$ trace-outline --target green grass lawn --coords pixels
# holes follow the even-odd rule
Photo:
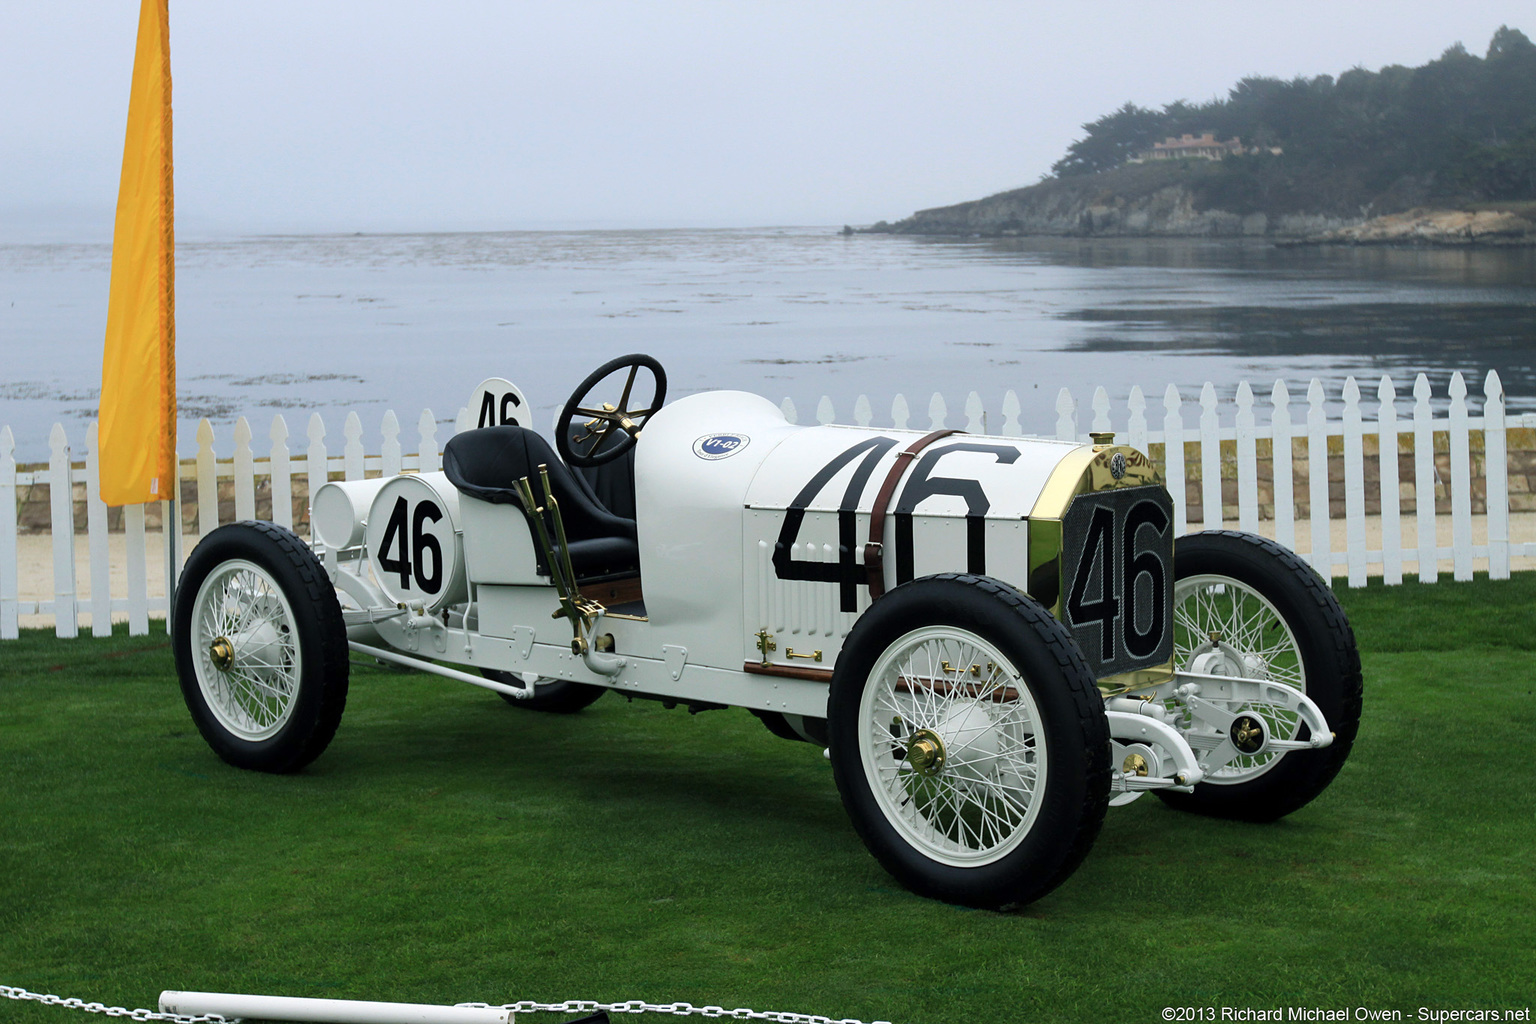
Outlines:
[[[59,640],[40,632],[0,647],[0,983],[130,1007],[151,1006],[162,988],[430,1002],[590,999],[687,1001],[924,1024],[1013,1021],[1158,1021],[1164,1005],[1398,1007],[1410,1021],[1420,1007],[1527,1007],[1536,991],[1536,788],[1529,781],[1536,736],[1536,573],[1512,581],[1340,590],[1364,654],[1367,699],[1358,744],[1337,782],[1313,804],[1274,826],[1209,821],[1167,810],[1152,796],[1110,814],[1094,851],[1066,886],[1015,915],[964,910],[909,895],[883,873],[852,832],[819,749],[773,738],[744,710],[689,714],[608,696],[579,716],[546,716],[509,707],[494,695],[441,679],[354,666],[348,710],[333,746],[303,774],[274,777],[227,768],[201,741],[181,701],[165,637]],[[0,1001],[0,1020],[64,1024],[81,1018],[64,1009]]]

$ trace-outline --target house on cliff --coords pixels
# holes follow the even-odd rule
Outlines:
[[[1228,155],[1237,155],[1260,152],[1259,147],[1245,148],[1239,138],[1234,137],[1224,141],[1217,140],[1212,132],[1206,132],[1198,136],[1185,134],[1178,138],[1169,137],[1129,160],[1130,163],[1182,159],[1196,159],[1219,160]],[[1277,146],[1268,151],[1277,155],[1282,151]]]

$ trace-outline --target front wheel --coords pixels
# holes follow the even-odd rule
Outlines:
[[[1110,745],[1106,718],[1089,669],[1066,629],[1036,602],[998,580],[968,575],[940,575],[908,582],[884,595],[854,624],[836,664],[828,704],[829,751],[837,786],[856,830],[882,866],[913,892],[954,903],[990,908],[1031,903],[1061,884],[1085,857],[1101,826],[1108,798]]]
[[[333,738],[345,706],[349,677],[348,650],[339,602],[322,565],[304,542],[288,531],[269,523],[251,521],[227,525],[212,532],[191,552],[178,585],[175,607],[175,657],[182,694],[198,729],[213,750],[227,762],[241,768],[280,773],[297,771],[318,757]]]
[[[1169,806],[1212,816],[1251,821],[1272,821],[1301,808],[1322,792],[1343,766],[1358,730],[1362,701],[1362,672],[1354,635],[1345,615],[1323,579],[1294,553],[1267,538],[1231,531],[1210,531],[1179,537],[1174,548],[1175,665],[1180,670],[1274,680],[1301,690],[1320,707],[1335,737],[1331,745],[1321,749],[1241,756],[1208,776],[1190,793],[1157,792]],[[1306,739],[1310,733],[1295,713],[1274,704],[1244,704],[1230,708],[1261,717],[1265,732],[1281,739]]]

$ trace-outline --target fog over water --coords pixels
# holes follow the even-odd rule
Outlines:
[[[429,5],[403,0],[265,0],[261,3],[172,3],[170,35],[174,81],[177,227],[181,237],[284,232],[419,231],[870,223],[1035,182],[1082,132],[1081,126],[1131,101],[1149,107],[1223,96],[1244,76],[1338,75],[1354,67],[1419,66],[1459,41],[1479,55],[1502,23],[1533,33],[1529,0],[1402,4],[1399,0],[1144,3],[1133,0],[1040,3],[780,0],[547,3],[465,0]],[[111,237],[139,4],[8,4],[0,52],[0,241],[96,241]]]
[[[1335,400],[1348,374],[1372,400],[1381,373],[1391,373],[1405,396],[1422,370],[1442,400],[1449,374],[1460,369],[1477,397],[1488,369],[1500,372],[1512,412],[1536,411],[1536,251],[1277,248],[1233,241],[1061,239],[946,241],[884,236],[842,237],[822,228],[267,237],[183,244],[178,249],[178,365],[182,453],[194,452],[197,418],[209,416],[225,451],[235,417],[247,415],[261,451],[275,411],[301,436],[310,410],[319,410],[338,445],[343,412],[358,409],[373,451],[383,410],[394,408],[409,439],[423,406],[450,424],[479,379],[499,374],[520,384],[543,429],[585,373],[612,356],[646,351],[664,362],[674,397],[706,389],[735,388],[795,401],[805,422],[825,394],[847,422],[858,394],[868,395],[881,424],[897,391],[908,396],[918,426],[934,390],[946,396],[954,426],[969,392],[976,389],[995,418],[1007,388],[1019,393],[1025,431],[1051,432],[1057,389],[1066,385],[1085,405],[1096,384],[1109,390],[1120,428],[1131,385],[1141,385],[1157,420],[1167,384],[1179,386],[1194,425],[1199,387],[1209,379],[1229,398],[1242,378],[1253,384],[1265,423],[1272,383],[1284,376],[1302,404],[1307,380],[1317,375]],[[108,245],[0,245],[0,424],[12,427],[22,461],[44,460],[51,424],[64,422],[77,453],[96,408],[110,251]]]

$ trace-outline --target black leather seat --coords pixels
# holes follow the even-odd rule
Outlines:
[[[636,503],[634,479],[634,462],[636,447],[631,447],[617,458],[593,467],[572,467],[575,474],[585,480],[601,505],[617,516],[630,519],[636,518]]]
[[[547,466],[551,488],[559,504],[570,548],[570,559],[579,581],[593,581],[635,575],[640,567],[635,520],[612,514],[597,497],[586,479],[571,470],[540,435],[525,427],[506,425],[466,431],[451,438],[444,449],[443,466],[446,476],[462,494],[493,504],[510,504],[527,516],[514,485],[519,478],[528,476],[538,505],[545,505],[538,467]],[[552,543],[558,543],[552,520],[546,511],[546,524]],[[538,552],[538,572],[549,573],[542,553]]]

